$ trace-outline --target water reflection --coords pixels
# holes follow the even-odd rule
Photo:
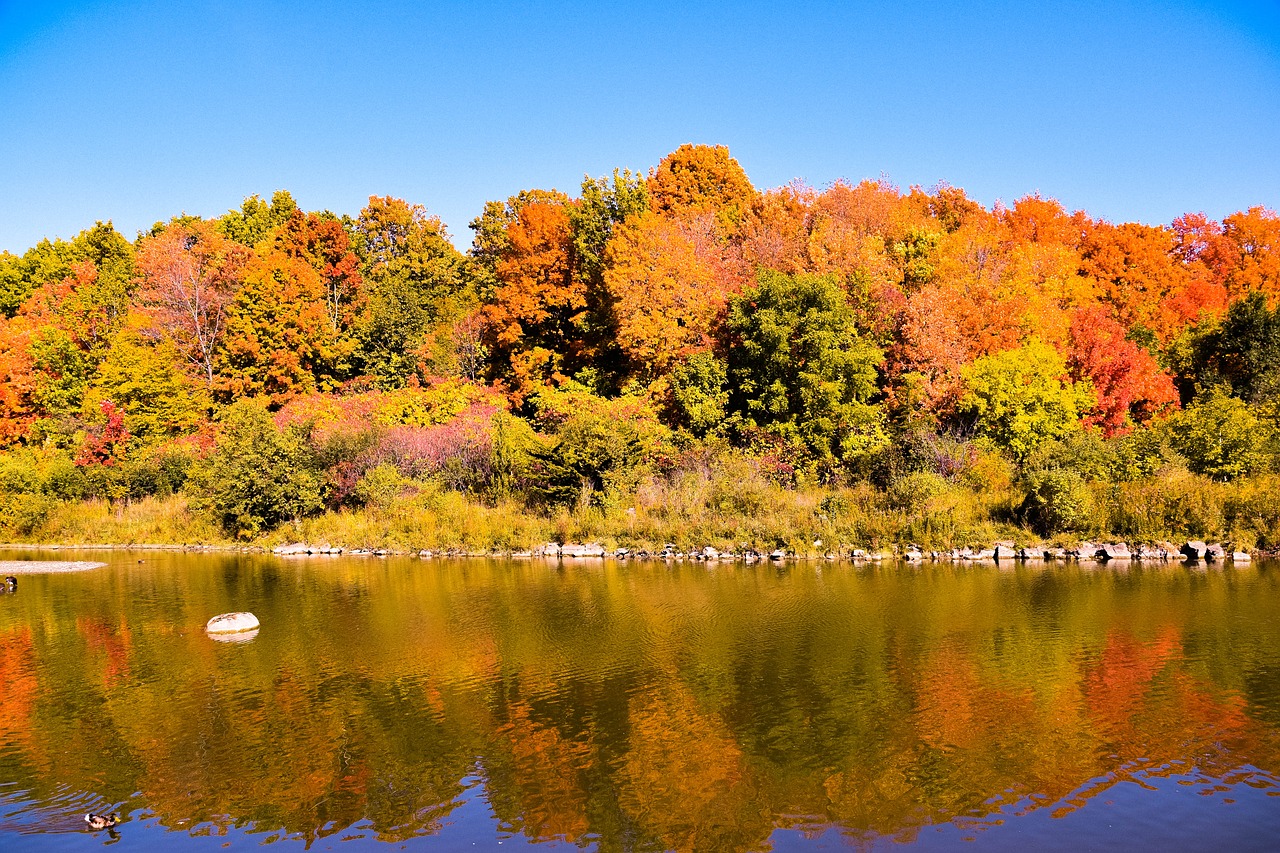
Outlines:
[[[85,811],[117,810],[128,816],[120,832],[171,846],[178,838],[376,845],[413,839],[560,843],[611,850],[738,850],[913,841],[925,846],[1018,828],[1018,843],[1059,844],[1173,808],[1188,821],[1212,805],[1216,837],[1264,846],[1280,826],[1280,686],[1277,568],[1269,565],[1195,573],[1177,566],[1128,569],[936,567],[760,567],[454,562],[173,555],[138,563],[122,557],[98,573],[24,578],[21,592],[0,601],[0,838],[21,833],[27,847],[52,846],[59,833],[82,832]],[[252,643],[215,643],[203,631],[210,615],[250,609],[263,623]],[[1181,837],[1167,819],[1147,821],[1145,840]]]

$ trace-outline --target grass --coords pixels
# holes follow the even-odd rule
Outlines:
[[[333,511],[284,525],[248,543],[265,547],[297,541],[353,548],[456,550],[474,552],[522,550],[547,541],[599,542],[608,547],[657,548],[669,542],[686,549],[710,545],[721,550],[782,548],[804,555],[842,549],[888,550],[911,542],[926,549],[988,545],[1000,539],[1029,544],[1047,538],[1017,522],[1016,508],[1023,496],[1010,477],[988,471],[981,480],[946,481],[934,475],[909,475],[883,491],[865,483],[846,488],[786,489],[769,480],[745,460],[729,458],[646,479],[632,493],[547,512],[529,508],[513,498],[490,503],[428,482],[361,509]],[[1056,532],[1057,541],[1086,538],[1149,542],[1190,537],[1221,540],[1245,549],[1280,545],[1280,476],[1266,475],[1223,484],[1175,470],[1130,484],[1090,483],[1094,509],[1080,529]],[[183,495],[111,504],[102,500],[10,503],[2,530],[10,541],[58,544],[236,544],[205,515],[193,510]]]

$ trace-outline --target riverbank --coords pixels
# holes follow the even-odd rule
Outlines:
[[[628,494],[572,507],[539,508],[514,497],[488,500],[429,482],[412,483],[361,507],[333,510],[279,525],[252,538],[236,539],[215,521],[215,516],[184,494],[111,502],[99,499],[68,501],[44,500],[39,513],[17,511],[0,517],[0,538],[19,546],[39,543],[64,546],[164,546],[264,550],[297,543],[354,551],[472,555],[530,553],[549,542],[595,544],[606,552],[659,552],[780,553],[802,557],[927,554],[969,549],[976,555],[1002,544],[1010,550],[1041,548],[1080,552],[1082,543],[1125,543],[1132,552],[1174,550],[1188,539],[1222,543],[1224,551],[1267,553],[1280,546],[1280,477],[1271,474],[1222,484],[1184,473],[1119,484],[1091,483],[1083,494],[1068,493],[1049,506],[1062,517],[1077,498],[1091,510],[1065,531],[1046,536],[1026,510],[1029,494],[1008,476],[950,483],[931,476],[907,475],[885,490],[864,483],[842,488],[784,488],[762,477],[695,471],[645,481]]]

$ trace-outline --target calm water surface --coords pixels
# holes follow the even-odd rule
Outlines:
[[[1177,566],[1116,569],[797,565],[793,567],[411,560],[97,553],[110,567],[86,574],[23,577],[17,594],[0,596],[0,849],[38,852],[116,844],[116,850],[329,849],[345,850],[603,850],[1057,849],[1267,850],[1280,844],[1280,564],[1206,570]],[[248,643],[213,642],[202,629],[210,615],[243,608],[257,613],[264,627]],[[81,817],[88,810],[120,811],[118,832],[89,832]]]

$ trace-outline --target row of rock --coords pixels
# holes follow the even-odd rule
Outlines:
[[[1228,551],[1221,544],[1189,539],[1180,547],[1168,542],[1130,547],[1124,542],[1102,543],[1083,542],[1074,547],[1059,547],[1045,546],[1017,547],[1011,542],[1000,542],[990,548],[974,550],[968,548],[926,553],[916,548],[908,548],[903,556],[908,562],[918,562],[924,559],[957,561],[1046,560],[1065,560],[1105,562],[1130,560],[1145,561],[1163,561],[1184,560],[1214,562],[1247,562],[1251,560],[1250,553],[1242,550]]]
[[[1131,547],[1123,542],[1100,543],[1084,542],[1072,547],[1036,546],[1017,547],[1014,542],[998,542],[988,548],[964,548],[928,552],[911,545],[899,552],[885,550],[869,551],[844,546],[835,551],[820,551],[821,540],[814,542],[814,552],[804,554],[778,549],[766,553],[749,548],[721,551],[709,545],[685,550],[672,543],[653,549],[607,549],[599,543],[578,544],[549,542],[529,550],[518,550],[499,555],[481,551],[401,551],[382,549],[346,549],[336,546],[295,543],[274,548],[273,553],[284,556],[319,555],[383,556],[415,555],[421,558],[508,556],[518,558],[544,557],[566,559],[651,559],[666,560],[754,562],[817,558],[875,562],[901,558],[907,562],[940,561],[1125,561],[1163,561],[1186,560],[1212,562],[1249,562],[1251,553],[1241,550],[1229,551],[1221,544],[1190,540],[1179,546],[1166,542]]]

